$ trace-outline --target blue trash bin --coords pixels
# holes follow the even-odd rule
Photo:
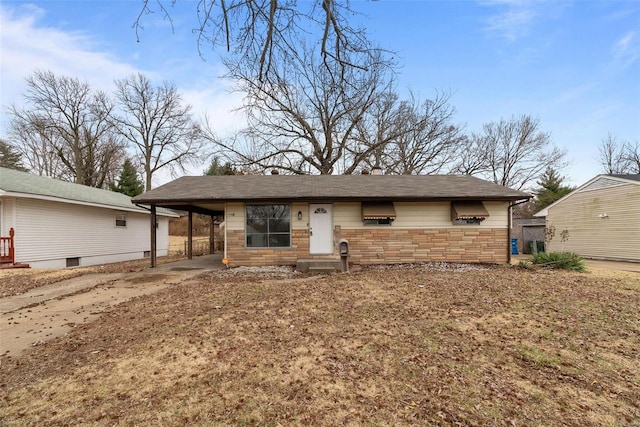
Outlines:
[[[511,254],[516,255],[519,253],[518,250],[518,244],[517,246],[518,239],[516,238],[512,238],[511,241]]]

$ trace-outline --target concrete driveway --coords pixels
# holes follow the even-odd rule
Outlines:
[[[617,261],[595,260],[585,260],[588,268],[590,267],[604,269],[612,270],[633,272],[640,273],[640,263],[627,262]]]
[[[38,345],[54,337],[66,334],[76,325],[92,321],[105,311],[114,306],[132,298],[157,292],[169,286],[185,282],[207,271],[225,268],[221,262],[221,255],[209,255],[161,265],[156,268],[133,273],[89,274],[34,289],[24,294],[0,299],[0,355],[15,357],[20,355],[27,348]]]
[[[585,262],[588,269],[593,268],[621,271],[635,272],[640,273],[640,263],[617,261],[602,260],[584,259]],[[532,257],[527,254],[520,254],[518,255],[512,255],[511,263],[516,264],[520,261],[524,261],[528,260]]]

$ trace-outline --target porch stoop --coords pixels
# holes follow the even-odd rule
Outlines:
[[[298,259],[296,263],[296,270],[302,272],[307,272],[319,274],[323,274],[332,273],[338,271],[342,271],[342,263],[340,258],[319,258],[317,259]]]

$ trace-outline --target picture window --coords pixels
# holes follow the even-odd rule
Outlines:
[[[291,210],[289,205],[283,204],[274,204],[272,205],[246,205],[246,218],[245,228],[246,246],[254,248],[291,247]]]

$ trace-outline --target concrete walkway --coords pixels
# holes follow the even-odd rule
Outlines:
[[[628,262],[617,261],[597,260],[585,259],[588,268],[591,267],[595,268],[612,270],[633,272],[640,273],[640,263]]]
[[[635,272],[640,273],[640,263],[619,261],[600,260],[588,259],[584,259],[586,264],[587,268],[593,267],[594,268],[621,271]],[[527,254],[520,254],[516,255],[512,255],[511,263],[516,264],[520,261],[530,260],[531,256]]]
[[[222,255],[207,255],[188,260],[164,264],[155,268],[133,273],[89,274],[34,289],[24,294],[0,299],[0,355],[14,357],[18,356],[26,349],[40,344],[51,338],[67,334],[75,325],[93,321],[104,311],[116,305],[138,296],[147,295],[163,289],[170,285],[179,284],[195,277],[206,271],[225,268],[221,262]]]

